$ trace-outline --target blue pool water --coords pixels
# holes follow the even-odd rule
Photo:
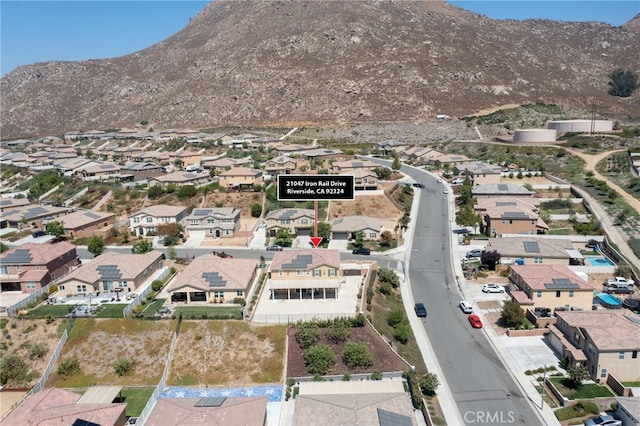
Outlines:
[[[594,257],[585,256],[585,259],[587,263],[591,266],[615,266],[615,265],[612,261],[605,257],[599,256],[592,256]]]
[[[613,296],[609,294],[605,293],[599,293],[595,296],[599,299],[606,305],[610,307],[621,307],[622,303],[620,300]]]
[[[249,387],[227,388],[209,388],[205,389],[199,388],[177,387],[165,387],[159,397],[161,398],[191,398],[214,397],[244,397],[267,396],[269,402],[281,402],[283,389],[282,386],[273,385],[271,386],[259,386]]]

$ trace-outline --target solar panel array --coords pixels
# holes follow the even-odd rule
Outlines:
[[[218,272],[204,272],[202,273],[202,277],[209,285],[209,287],[223,287],[226,285],[226,281],[222,279]]]
[[[514,201],[497,201],[495,204],[496,207],[509,206],[513,205],[517,205],[518,204]]]
[[[9,205],[13,204],[11,203],[13,202],[9,199],[1,199],[0,202],[0,206]]]
[[[27,214],[24,215],[27,217],[31,217],[41,215],[48,213],[48,212],[49,211],[42,207],[38,206],[34,207],[27,210]]]
[[[280,216],[281,219],[289,219],[294,215],[296,211],[294,210],[286,210],[281,213]]]
[[[380,426],[408,426],[413,425],[410,417],[378,408],[377,407],[378,420]]]
[[[571,282],[571,279],[561,278],[552,279],[553,283],[545,283],[545,288],[558,290],[563,289],[578,289],[581,287],[577,283]]]
[[[523,212],[504,212],[501,217],[504,218],[528,218],[529,216]]]
[[[282,263],[282,269],[305,269],[311,264],[312,260],[312,255],[299,255],[294,258],[291,263],[286,264]]]
[[[525,252],[530,253],[540,253],[540,249],[537,241],[524,241],[523,243]]]
[[[219,407],[225,402],[226,398],[227,397],[204,397],[199,400],[194,406],[195,407]]]
[[[498,190],[501,191],[507,191],[508,189],[508,185],[506,184],[497,184]]]
[[[123,276],[119,270],[117,265],[100,265],[96,268],[100,274],[102,280],[118,280]]]
[[[88,211],[84,213],[84,215],[92,219],[99,219],[100,217],[100,216],[92,212]]]
[[[101,168],[99,169],[105,170],[114,168],[114,166],[110,164],[103,164],[99,166]]]
[[[195,209],[192,214],[195,216],[205,216],[210,213],[211,213],[212,210],[210,209]]]
[[[11,253],[5,257],[3,263],[8,265],[27,264],[31,263],[32,259],[29,249],[17,249],[12,253]]]
[[[191,179],[196,177],[198,176],[192,173],[186,173],[182,175],[184,176],[182,177],[189,179]]]

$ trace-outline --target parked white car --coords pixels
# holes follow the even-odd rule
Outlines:
[[[633,286],[634,284],[634,280],[623,277],[618,276],[610,279],[607,279],[604,284],[607,286],[614,285],[621,286],[619,285],[626,286]]]
[[[473,309],[470,303],[466,301],[462,300],[459,305],[461,309],[464,313],[469,314],[473,312]]]
[[[482,288],[482,292],[487,293],[505,293],[505,288],[502,286],[495,284],[484,284]]]

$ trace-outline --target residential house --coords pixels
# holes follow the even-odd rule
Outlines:
[[[510,237],[508,238],[490,238],[485,250],[490,251],[496,251],[501,255],[500,260],[500,264],[516,264],[529,265],[534,264],[557,265],[561,265],[582,264],[584,257],[579,251],[575,250],[571,241],[564,239],[558,239],[527,237]]]
[[[11,227],[21,229],[28,224],[37,228],[43,227],[47,222],[58,218],[67,214],[69,210],[67,207],[58,207],[46,205],[37,205],[30,204],[22,206],[4,210],[0,222],[0,228]]]
[[[363,233],[364,240],[371,241],[378,241],[383,230],[382,223],[384,219],[362,216],[347,216],[333,220],[331,227],[331,240],[355,240],[359,232]]]
[[[254,185],[262,185],[263,181],[262,171],[245,167],[236,167],[231,169],[230,169],[223,172],[218,175],[220,188],[226,188],[234,190],[244,190],[248,189],[253,190]]]
[[[636,396],[634,397],[617,397],[616,400],[617,405],[615,413],[620,420],[622,420],[622,426],[636,426],[640,425],[640,396]]]
[[[378,176],[374,171],[362,169],[358,169],[353,172],[354,178],[354,190],[378,190]]]
[[[291,144],[283,144],[272,147],[270,152],[276,156],[283,155],[290,155],[304,151],[310,149],[311,147],[307,145]]]
[[[377,149],[381,151],[383,155],[392,155],[397,152],[404,149],[405,143],[403,142],[386,140],[381,142],[376,143]]]
[[[405,391],[403,381],[365,381],[303,382],[299,383],[299,392],[295,399],[295,406],[292,424],[299,425],[307,425],[318,424],[318,419],[322,419],[321,423],[325,426],[360,425],[380,425],[417,426],[418,422],[415,415],[410,395]]]
[[[416,146],[400,151],[400,157],[411,161],[417,164],[427,164],[430,160],[440,158],[443,154],[430,147],[424,147]]]
[[[640,382],[640,322],[635,315],[625,310],[586,310],[584,311],[574,311],[556,312],[557,320],[554,325],[550,325],[548,339],[551,346],[556,349],[561,356],[569,361],[569,365],[582,364],[587,368],[591,379],[606,383],[608,375],[613,375],[619,382]]]
[[[67,426],[90,425],[115,426],[124,426],[128,420],[125,411],[127,403],[110,403],[83,401],[84,396],[78,393],[63,389],[50,387],[28,395],[0,422],[4,426],[25,426],[46,425]]]
[[[521,185],[507,183],[493,183],[489,184],[486,184],[475,186],[472,191],[472,195],[478,199],[483,198],[487,198],[499,196],[516,197],[532,197],[536,194]]]
[[[123,180],[127,180],[136,181],[147,180],[154,177],[161,176],[166,174],[163,166],[157,164],[152,162],[141,162],[133,161],[125,164],[121,169],[121,173]]]
[[[319,299],[324,300],[330,298],[337,299],[341,285],[343,271],[340,262],[340,254],[338,250],[297,249],[275,252],[273,259],[268,272],[268,279],[266,287],[270,295],[270,299],[284,299],[288,300],[295,299]]]
[[[213,160],[203,160],[203,169],[213,170],[217,175],[227,170],[238,167],[241,167],[252,163],[252,160],[248,158],[237,159],[225,157]]]
[[[534,211],[535,213],[539,213],[540,204],[540,200],[536,198],[532,198],[528,196],[523,197],[499,196],[494,196],[492,197],[481,197],[477,199],[474,208],[475,213],[482,215],[486,213],[487,209],[495,207],[515,206],[520,207]]]
[[[268,400],[267,396],[255,397],[232,397],[196,398],[159,398],[145,423],[148,426],[177,426],[201,424],[206,425],[244,425],[267,426],[267,404]]]
[[[85,168],[81,171],[82,180],[86,182],[87,181],[120,180],[120,176],[121,166],[114,163],[103,163]]]
[[[315,214],[313,209],[300,209],[292,208],[290,209],[282,209],[274,210],[268,213],[265,218],[266,224],[266,229],[270,236],[275,236],[278,230],[279,229],[284,228],[294,235],[311,235],[311,231],[313,227],[315,219]]]
[[[26,198],[0,198],[0,212],[10,211],[11,209],[22,207],[30,204],[30,201]]]
[[[72,239],[95,236],[96,235],[106,238],[108,234],[115,224],[116,218],[115,213],[105,213],[87,210],[78,210],[62,217],[58,220],[63,223],[64,234]]]
[[[192,236],[197,234],[217,238],[228,238],[233,237],[240,227],[240,210],[233,207],[224,207],[222,208],[198,208],[193,210],[191,214],[185,218],[186,228],[187,232]]]
[[[58,295],[62,297],[68,295],[118,291],[127,292],[135,291],[148,281],[153,279],[157,272],[163,268],[163,253],[155,250],[144,254],[120,253],[108,251],[84,264],[58,281]]]
[[[166,290],[171,296],[172,302],[183,302],[234,303],[235,298],[245,298],[254,282],[259,261],[255,259],[222,258],[212,254],[205,254],[197,257],[176,276]]]
[[[344,153],[340,150],[336,149],[320,148],[310,149],[303,151],[299,152],[300,156],[308,160],[316,159],[320,159],[326,157],[335,157]],[[318,160],[319,163],[323,160]]]
[[[538,216],[537,209],[529,208],[522,204],[516,205],[505,205],[487,206],[483,216],[483,222],[484,228],[489,236],[494,237],[500,237],[504,234],[525,234],[529,235],[544,234],[548,233],[550,227]]]
[[[150,151],[146,151],[137,155],[133,160],[137,162],[152,162],[161,165],[169,165],[171,162],[171,158],[168,152]]]
[[[192,185],[196,186],[208,183],[211,179],[209,173],[203,172],[188,172],[178,171],[180,172],[169,173],[169,174],[153,177],[149,179],[149,186],[159,186],[165,189],[170,185],[178,186]]]
[[[292,174],[296,170],[297,164],[297,160],[289,156],[280,155],[265,162],[264,169],[266,173],[272,176],[275,176],[279,174]]]
[[[499,166],[480,161],[472,161],[459,164],[454,167],[454,173],[458,172],[470,177],[473,181],[475,185],[490,184],[496,184],[500,183],[501,179],[502,168]]]
[[[201,151],[196,152],[184,150],[170,153],[171,163],[174,164],[178,164],[184,168],[191,165],[200,165],[202,161]]]
[[[77,174],[81,174],[83,170],[90,167],[97,166],[101,164],[100,162],[89,159],[82,157],[76,157],[78,158],[73,158],[61,160],[57,160],[52,163],[55,168],[62,172],[66,176],[72,176]]]
[[[346,161],[334,162],[331,169],[332,173],[343,174],[353,174],[357,171],[372,171],[376,168],[381,166],[380,165],[368,160],[363,160],[355,159]]]
[[[509,281],[519,289],[511,292],[511,296],[524,308],[535,309],[565,310],[574,309],[591,310],[593,305],[593,288],[566,265],[510,265]]]
[[[179,224],[187,216],[187,208],[181,206],[165,205],[161,204],[148,206],[143,208],[134,214],[129,216],[129,227],[130,231],[133,236],[146,236],[150,234],[156,234],[158,226],[171,223]]]
[[[65,241],[54,244],[48,244],[26,243],[0,254],[0,281],[1,291],[20,291],[26,293],[32,293],[67,273],[80,263],[75,246]]]
[[[438,157],[435,153],[434,156],[428,159],[428,164],[434,165],[438,168],[453,170],[456,165],[473,161],[473,159],[468,157],[464,155],[456,154],[443,154]]]
[[[268,149],[268,147],[277,145],[281,140],[280,138],[268,137],[261,137],[254,139],[249,143],[248,148],[251,150],[259,150],[260,148],[264,148]]]
[[[132,145],[128,146],[114,147],[111,152],[111,160],[117,162],[121,164],[120,162],[133,161],[133,159],[138,157],[144,150],[140,147],[136,146],[136,142]]]

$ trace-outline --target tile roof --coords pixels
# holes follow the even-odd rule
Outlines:
[[[157,205],[146,206],[136,213],[128,217],[132,217],[138,215],[146,215],[156,217],[174,217],[179,215],[187,210],[185,206],[176,206],[170,205],[161,204]]]
[[[362,216],[347,216],[333,220],[331,224],[331,232],[355,232],[367,229],[373,230],[380,232],[382,228],[382,221],[385,219]]]
[[[475,186],[471,192],[475,195],[491,195],[493,194],[519,196],[517,195],[524,196],[522,195],[531,196],[535,193],[530,191],[523,186],[515,184],[507,183],[490,183],[492,184],[487,184]]]
[[[272,271],[276,271],[290,269],[313,269],[325,265],[336,269],[340,269],[340,255],[338,250],[299,249],[297,250],[291,250],[275,252],[270,268]]]
[[[0,255],[0,263],[4,265],[15,265],[19,264],[40,265],[44,265],[66,253],[76,251],[76,246],[65,241],[53,244],[26,243],[5,252]],[[30,259],[26,262],[13,263],[19,259]],[[26,255],[18,257],[15,254],[22,253]]]
[[[511,269],[522,278],[522,280],[534,290],[556,290],[561,288],[556,288],[553,283],[566,280],[571,283],[577,286],[575,290],[593,291],[593,289],[581,278],[576,274],[567,265],[511,265]],[[569,287],[564,288],[569,290]]]
[[[309,217],[314,218],[315,214],[314,210],[310,209],[301,209],[292,208],[288,209],[283,209],[273,210],[268,213],[265,219],[268,220],[277,220],[288,219],[293,220],[302,217]]]
[[[203,291],[226,290],[246,290],[250,284],[259,263],[257,259],[223,258],[210,254],[206,254],[197,257],[176,276],[167,288],[168,292],[178,291],[185,287],[189,287]]]
[[[219,176],[253,176],[253,177],[262,175],[262,171],[240,166],[242,167],[235,167],[225,171],[219,174]]]
[[[96,223],[102,222],[106,220],[115,219],[115,213],[105,213],[88,210],[78,210],[75,212],[71,213],[59,218],[59,221],[63,223],[63,228],[71,230]]]
[[[573,245],[570,240],[560,239],[540,239],[532,236],[530,237],[490,238],[486,250],[496,250],[503,257],[538,257],[551,258],[568,259],[571,257],[566,250],[573,250]],[[538,250],[531,251],[531,246],[537,246]]]
[[[185,426],[218,425],[266,425],[267,397],[227,397],[220,407],[195,407],[200,400],[199,398],[160,398],[144,424],[150,426]]]
[[[640,321],[637,316],[625,310],[596,310],[592,311],[556,311],[556,316],[566,322],[569,326],[579,328],[592,340],[599,351],[640,350]]]

